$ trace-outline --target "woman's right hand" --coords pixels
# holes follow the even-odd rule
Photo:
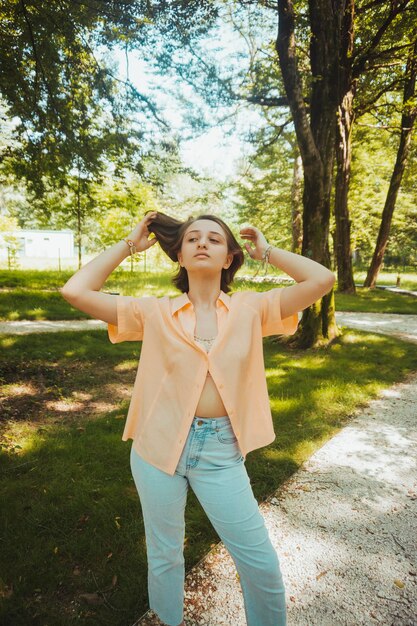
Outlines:
[[[147,239],[151,233],[148,229],[148,225],[157,215],[157,211],[153,211],[145,215],[145,216],[135,227],[128,236],[127,238],[132,240],[135,243],[137,252],[141,252],[149,248],[157,242],[157,238],[155,236],[151,239]]]

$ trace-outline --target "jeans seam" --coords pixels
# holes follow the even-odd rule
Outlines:
[[[196,467],[200,459],[200,454],[202,450],[205,441],[205,437],[206,435],[205,433],[204,437],[199,438],[199,441],[197,449],[195,453],[195,462],[192,464],[187,463],[186,470],[187,471]],[[191,452],[191,447],[190,450]]]

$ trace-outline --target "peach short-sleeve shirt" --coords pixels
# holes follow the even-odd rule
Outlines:
[[[210,350],[206,352],[193,338],[196,319],[194,308],[186,292],[174,298],[150,296],[138,297],[117,295],[117,325],[108,324],[108,335],[111,342],[142,341],[139,363],[122,439],[133,439],[133,447],[144,460],[173,476],[183,450],[208,371],[216,385],[228,414],[242,454],[245,459],[248,452],[270,444],[275,438],[264,367],[262,337],[277,334],[294,334],[298,323],[297,313],[282,320],[280,312],[280,299],[282,288],[275,288],[265,292],[239,291],[229,295],[221,290],[216,303],[218,333]]]

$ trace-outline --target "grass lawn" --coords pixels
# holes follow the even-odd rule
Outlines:
[[[139,500],[130,471],[129,458],[131,442],[122,442],[121,437],[140,352],[140,343],[127,342],[115,345],[109,342],[106,331],[94,331],[23,335],[0,335],[1,351],[0,375],[2,406],[0,469],[2,477],[0,497],[2,503],[0,569],[0,623],[11,626],[68,626],[75,623],[126,626],[147,610],[147,571],[144,529]],[[248,454],[246,464],[256,498],[260,503],[349,420],[350,416],[370,398],[417,367],[417,355],[414,345],[386,337],[347,330],[344,335],[327,348],[303,352],[291,350],[269,337],[264,339],[265,364],[276,436],[272,444]],[[193,492],[189,490],[186,514],[186,534],[184,550],[187,571],[202,558],[219,539]]]
[[[17,270],[9,271],[0,269],[0,321],[33,320],[91,319],[88,315],[70,306],[62,297],[58,290],[74,272],[38,271]],[[356,297],[335,292],[336,309],[342,311],[353,311],[408,314],[417,314],[417,298],[405,295],[392,293],[378,289],[372,290],[358,288]],[[166,294],[173,296],[180,294],[170,282],[170,272],[134,272],[115,270],[107,280],[102,290],[107,292],[128,295],[155,295],[159,297]],[[254,283],[236,280],[233,290],[253,289],[260,290],[270,289],[278,285],[271,283]]]
[[[417,273],[409,271],[389,271],[385,270],[380,272],[378,276],[377,285],[396,286],[396,281],[398,274],[401,280],[400,284],[400,288],[408,290],[417,290]],[[366,271],[361,272],[355,272],[355,280],[357,284],[363,284],[366,276]]]

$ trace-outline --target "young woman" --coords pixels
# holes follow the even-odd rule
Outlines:
[[[284,626],[286,622],[285,592],[279,562],[252,490],[245,464],[247,452],[270,444],[275,438],[264,369],[262,337],[275,334],[293,334],[297,327],[297,314],[327,293],[335,282],[333,273],[321,265],[302,256],[270,246],[259,228],[249,226],[239,231],[247,252],[252,259],[269,262],[295,279],[296,284],[263,292],[241,291],[228,295],[234,275],[244,261],[243,251],[228,226],[215,215],[203,215],[181,222],[159,212],[148,212],[127,237],[100,254],[73,275],[61,290],[63,297],[75,307],[107,323],[110,342],[142,341],[140,360],[122,440],[132,439],[131,469],[142,507],[147,547],[149,604],[163,622],[171,626],[183,626],[184,572],[183,544],[185,535],[184,516],[188,486],[192,488],[219,536],[230,553],[239,574],[248,626]],[[158,242],[172,260],[180,265],[173,281],[182,294],[173,298],[117,296],[99,292],[110,273],[134,250],[143,251]]]

